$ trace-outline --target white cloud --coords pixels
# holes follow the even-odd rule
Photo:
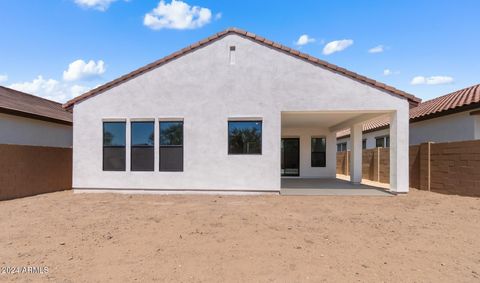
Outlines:
[[[88,63],[84,61],[79,59],[69,64],[69,66],[67,70],[63,72],[63,79],[67,81],[74,81],[84,79],[90,79],[101,76],[106,70],[105,66],[104,61],[100,60],[96,62],[91,59]]]
[[[383,75],[385,76],[396,75],[400,74],[400,71],[396,71],[386,68],[388,69],[384,69],[383,71]]]
[[[298,39],[295,44],[299,46],[301,46],[305,45],[309,43],[315,42],[315,39],[310,37],[306,34],[302,34]]]
[[[8,76],[5,74],[0,74],[0,83],[4,82],[8,80]]]
[[[46,79],[40,75],[31,81],[12,83],[8,87],[27,93],[59,102],[65,102],[72,98],[80,95],[92,89],[91,86],[75,83],[73,82],[82,79],[90,79],[102,75],[105,71],[104,61],[100,60],[96,62],[91,60],[87,63],[82,60],[77,60],[69,64],[68,70],[63,72],[63,82],[52,78]]]
[[[413,85],[420,85],[425,84],[430,85],[434,85],[449,84],[453,83],[454,79],[452,77],[448,76],[433,76],[427,77],[421,76],[417,76],[412,79],[410,83]]]
[[[171,0],[171,3],[167,3],[163,0],[161,0],[156,8],[149,13],[145,14],[144,19],[144,25],[154,30],[167,29],[178,29],[178,30],[199,28],[209,23],[212,17],[212,13],[210,9],[197,6],[192,6],[182,1]]]
[[[345,39],[341,40],[338,40],[327,43],[323,49],[323,54],[325,55],[329,55],[343,50],[347,48],[353,44],[353,40],[349,39]]]
[[[370,53],[379,53],[383,52],[385,48],[384,47],[383,45],[379,45],[377,46],[376,46],[372,48],[371,48],[367,51]]]
[[[221,19],[223,15],[222,14],[221,12],[217,13],[215,16],[215,20],[217,20]]]
[[[86,92],[91,89],[90,87],[78,85],[72,85],[52,79],[44,79],[43,76],[38,76],[38,77],[29,82],[24,82],[11,84],[8,87],[24,92],[59,102],[65,102],[70,99],[81,94]]]
[[[75,0],[75,3],[80,6],[86,8],[90,8],[95,9],[101,11],[105,11],[109,8],[110,4],[118,0]]]

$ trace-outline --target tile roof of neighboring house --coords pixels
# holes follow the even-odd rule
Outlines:
[[[389,125],[389,117],[381,117],[379,118],[367,121],[363,124],[363,132],[375,131],[380,129],[387,128]],[[350,129],[346,129],[340,131],[336,133],[337,138],[342,138],[346,137],[350,135]]]
[[[53,122],[72,125],[72,113],[63,109],[62,104],[32,95],[8,88],[0,86],[0,113],[4,113]]]
[[[410,119],[414,121],[423,120],[422,118],[426,118],[436,114],[457,109],[463,109],[469,106],[480,106],[480,96],[480,83],[454,92],[446,95],[441,96],[431,100],[426,101],[420,104],[416,107],[410,110]]]
[[[474,108],[480,107],[480,84],[478,84],[429,100],[421,103],[416,107],[410,109],[410,122],[415,122],[434,118]],[[385,116],[380,118],[368,121],[363,126],[363,131],[367,132],[384,128],[389,127],[389,119]],[[337,133],[337,138],[348,136],[351,130],[347,129]]]
[[[66,109],[72,107],[74,104],[94,96],[144,73],[152,70],[166,63],[206,45],[223,37],[229,34],[235,34],[252,40],[258,43],[262,44],[317,65],[374,87],[401,97],[407,98],[411,105],[417,105],[421,100],[413,95],[376,81],[363,76],[327,62],[290,48],[249,32],[236,28],[230,28],[213,35],[154,62],[96,88],[69,101],[63,105]]]

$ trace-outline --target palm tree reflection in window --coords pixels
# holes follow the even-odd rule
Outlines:
[[[228,134],[229,146],[229,154],[261,154],[262,130],[262,121],[230,121],[229,124]]]
[[[104,145],[111,145],[113,140],[113,136],[114,137],[112,133],[107,131],[105,132],[104,133]]]
[[[183,123],[181,122],[161,122],[160,125],[160,145],[182,145],[183,143]]]

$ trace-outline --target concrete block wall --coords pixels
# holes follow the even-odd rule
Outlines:
[[[337,152],[336,173],[338,174],[349,175],[348,166],[349,168],[349,163],[350,151],[345,151],[343,152]]]
[[[390,149],[388,148],[378,148],[379,164],[379,170],[378,168],[379,174],[379,182],[385,183],[389,183],[390,179],[389,175],[390,173]]]
[[[410,146],[409,151],[409,166],[410,186],[412,188],[419,188],[420,184],[420,145],[413,145],[415,146]]]
[[[71,189],[72,179],[72,148],[66,148],[35,146],[15,145],[0,144],[0,200],[4,200],[69,189]]]
[[[375,171],[377,159],[376,150],[378,149],[368,149],[362,151],[362,177],[363,179],[376,180],[378,173],[376,169]]]
[[[443,193],[476,196],[480,196],[480,140],[470,141],[446,143],[435,143],[431,144],[430,157],[430,190]]]
[[[410,146],[409,153],[410,187],[430,191],[448,194],[455,194],[467,196],[480,196],[480,140],[467,141],[444,143],[425,143],[420,145]],[[378,148],[376,149],[368,149],[363,151],[362,178],[370,180],[385,183],[389,182],[389,148]],[[345,162],[350,152],[337,152],[337,174],[341,174],[348,175],[348,162]]]

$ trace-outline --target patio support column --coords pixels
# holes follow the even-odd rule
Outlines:
[[[409,191],[409,123],[408,110],[400,109],[390,114],[390,190],[399,193],[405,193]]]
[[[351,127],[350,131],[351,135],[351,146],[350,169],[350,178],[351,182],[356,184],[361,183],[362,177],[362,124],[356,124]]]

